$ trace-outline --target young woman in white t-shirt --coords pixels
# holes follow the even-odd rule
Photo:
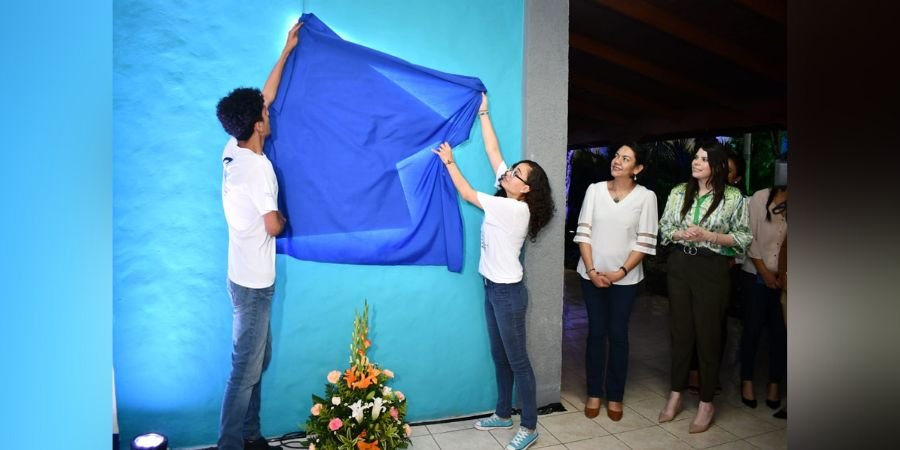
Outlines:
[[[584,411],[585,416],[592,418],[598,416],[604,397],[607,401],[607,416],[614,421],[621,421],[629,352],[628,327],[631,312],[643,275],[642,260],[646,254],[655,255],[658,228],[657,198],[654,192],[637,183],[636,177],[645,167],[645,150],[634,143],[618,147],[611,162],[612,180],[592,184],[587,189],[580,213],[574,241],[578,244],[581,255],[577,269],[582,278],[582,290],[588,315],[589,328],[586,352],[587,399]]]
[[[522,450],[533,444],[537,438],[536,382],[527,352],[525,327],[528,296],[523,280],[523,268],[519,257],[526,237],[534,241],[538,233],[551,219],[554,209],[550,186],[545,172],[537,163],[527,160],[520,161],[508,169],[502,157],[497,139],[488,114],[487,97],[483,94],[479,114],[485,150],[497,180],[495,185],[498,189],[494,196],[473,190],[454,162],[451,147],[445,142],[435,152],[446,167],[454,185],[462,198],[483,210],[484,216],[481,232],[481,250],[479,268],[485,287],[485,306],[487,325],[496,374],[498,397],[495,413],[489,418],[477,421],[474,428],[481,430],[512,428],[512,390],[514,383],[522,407],[520,428],[505,448],[509,450]]]

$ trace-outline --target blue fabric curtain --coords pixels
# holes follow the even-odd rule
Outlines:
[[[304,260],[339,263],[394,265],[446,265],[450,271],[461,272],[463,257],[462,223],[456,191],[441,162],[430,150],[447,140],[454,147],[468,138],[485,88],[479,79],[434,71],[342,39],[313,14],[303,14],[299,43],[286,63],[277,97],[270,110],[272,132],[265,149],[275,168],[280,184],[279,206],[289,221],[284,235],[277,240],[277,251]]]

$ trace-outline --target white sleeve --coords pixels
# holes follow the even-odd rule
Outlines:
[[[593,212],[594,208],[594,190],[596,183],[589,185],[585,193],[578,219],[578,223],[575,236],[573,241],[577,243],[584,243],[591,244]]]
[[[260,215],[264,215],[272,211],[278,211],[277,200],[277,181],[272,179],[266,172],[261,164],[254,169],[256,173],[252,176],[247,185],[247,192],[257,211]]]
[[[508,168],[505,161],[501,160],[501,162],[498,166],[497,171],[495,174],[494,185],[495,189],[500,189],[500,180],[501,176],[507,172]]]
[[[760,190],[755,193],[746,204],[749,215],[749,221],[751,233],[753,237],[759,236],[760,230],[760,223],[764,218],[766,208],[765,203],[768,198],[768,192],[764,190]],[[758,240],[753,238],[746,252],[746,256],[755,259],[764,259],[757,250],[760,245],[754,245]]]
[[[656,195],[653,191],[647,190],[644,199],[640,216],[638,221],[637,238],[631,250],[640,252],[651,255],[655,255],[658,235],[658,214],[657,199]]]

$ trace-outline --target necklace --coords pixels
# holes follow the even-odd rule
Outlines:
[[[610,185],[608,186],[612,187],[611,196],[614,202],[617,203],[630,193],[630,189],[629,191],[624,193],[624,195],[618,193],[616,184],[614,181],[608,184]]]

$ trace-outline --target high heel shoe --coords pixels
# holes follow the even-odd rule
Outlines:
[[[664,423],[672,421],[683,409],[683,398],[680,397],[674,409],[674,412],[670,414],[666,412],[666,407],[663,408],[658,417],[658,423]],[[668,407],[668,401],[666,405]]]
[[[770,409],[775,410],[779,409],[781,404],[780,398],[776,398],[775,400],[770,400],[769,397],[779,397],[778,384],[770,382],[768,385],[768,390],[766,398],[766,404]]]
[[[694,419],[689,426],[689,433],[699,433],[707,431],[712,424],[714,419],[715,408],[710,404],[710,411],[709,420],[705,423],[699,423],[696,421],[699,416],[699,409],[697,415]]]
[[[623,410],[616,411],[612,410],[609,406],[609,404],[607,404],[607,414],[611,421],[620,421],[623,415]]]
[[[585,417],[592,419],[598,416],[603,403],[603,399],[601,397],[599,401],[598,407],[594,408],[588,408],[585,403],[584,413]]]
[[[751,408],[755,409],[757,406],[757,400],[755,399],[748,399],[744,398],[742,392],[741,395],[741,402],[748,407]]]
[[[754,392],[752,382],[751,380],[742,380],[741,385],[741,389],[739,393],[741,398],[741,402],[746,406],[753,409],[757,408],[757,401],[755,398],[751,399],[748,399],[744,397],[743,393],[746,389],[750,391],[752,396]]]

